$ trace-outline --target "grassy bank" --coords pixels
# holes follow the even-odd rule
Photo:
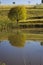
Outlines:
[[[28,17],[27,15],[27,19],[29,20],[23,21],[19,21],[22,22],[27,22],[28,21],[30,23],[31,21],[31,23],[35,22],[33,23],[38,22],[38,23],[42,22],[43,23],[43,5],[25,5],[25,8],[26,6]],[[9,20],[8,15],[9,11],[11,8],[17,6],[15,5],[0,5],[0,22],[11,22],[11,20]],[[38,20],[37,17],[42,17],[41,19],[39,18]],[[35,16],[36,18],[34,18]]]
[[[34,22],[34,24],[37,23],[41,23],[39,24],[43,23],[43,5],[39,4],[41,5],[22,5],[25,6],[27,10],[27,16],[28,14],[27,19],[27,20],[22,21],[24,20],[20,21],[19,21],[18,25],[20,25],[20,26],[24,24],[25,25],[27,26],[28,24],[33,25]],[[17,6],[15,5],[0,5],[0,31],[13,29],[13,28],[17,27],[16,23],[15,22],[17,21],[11,21],[8,17],[9,10],[13,7]],[[21,23],[24,22],[26,23]],[[41,17],[41,18],[40,19],[40,17]]]

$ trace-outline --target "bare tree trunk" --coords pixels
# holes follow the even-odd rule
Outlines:
[[[17,22],[17,35],[18,33],[18,27],[19,29],[18,23],[18,19]]]

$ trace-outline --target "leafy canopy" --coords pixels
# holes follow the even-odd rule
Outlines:
[[[9,12],[8,15],[9,19],[14,21],[14,20],[18,21],[21,20],[25,20],[26,18],[27,13],[25,12],[27,12],[25,6],[17,6],[13,7]]]

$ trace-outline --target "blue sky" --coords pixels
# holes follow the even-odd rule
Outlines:
[[[41,2],[41,0],[4,0],[0,0],[2,3],[3,4],[12,4],[13,1],[17,4],[36,4],[36,3],[40,4]]]

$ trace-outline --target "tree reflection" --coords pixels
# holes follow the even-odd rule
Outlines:
[[[42,47],[43,43],[43,42],[40,43]]]
[[[25,42],[25,38],[26,38],[24,34],[20,32],[16,32],[18,33],[12,34],[8,37],[8,39],[10,42],[12,46],[20,47],[24,47]]]

